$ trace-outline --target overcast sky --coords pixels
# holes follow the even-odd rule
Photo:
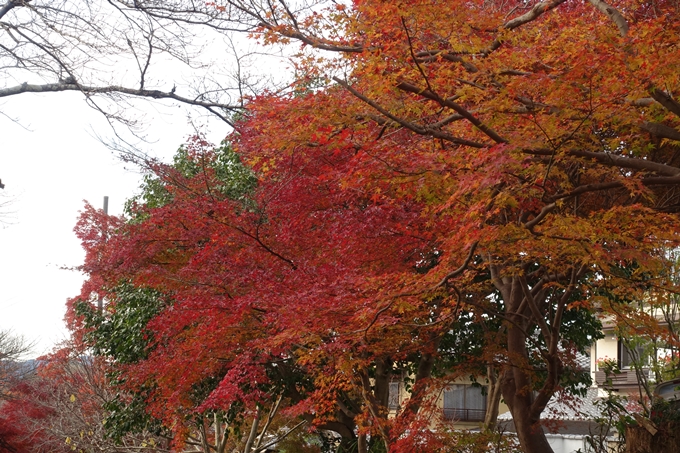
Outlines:
[[[72,229],[85,201],[101,208],[104,195],[109,196],[109,214],[121,214],[124,200],[136,193],[140,180],[140,174],[128,164],[124,164],[94,136],[111,136],[111,130],[101,115],[88,107],[79,93],[51,93],[47,94],[24,94],[4,99],[0,104],[0,112],[18,120],[18,124],[0,115],[0,177],[6,188],[0,191],[0,203],[12,201],[11,205],[0,206],[0,215],[4,223],[0,225],[0,329],[9,329],[36,343],[32,356],[49,352],[54,345],[68,335],[63,322],[66,299],[78,294],[84,276],[76,271],[64,269],[80,265],[84,255]],[[150,107],[145,108],[148,137],[157,141],[147,147],[156,155],[168,159],[194,130],[185,111],[179,107]],[[229,132],[226,124],[212,120],[207,131],[208,138],[218,143]]]

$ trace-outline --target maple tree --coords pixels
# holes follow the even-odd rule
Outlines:
[[[563,359],[558,358],[564,310],[583,301],[585,307],[599,298],[605,301],[641,298],[641,285],[626,281],[665,266],[660,246],[676,243],[675,217],[662,214],[676,211],[677,103],[671,97],[677,87],[676,28],[665,21],[677,14],[674,4],[630,5],[621,8],[629,17],[602,2],[591,2],[595,8],[564,2],[540,2],[528,5],[398,3],[391,5],[357,2],[357,14],[348,43],[355,47],[346,58],[356,63],[346,78],[333,78],[346,91],[311,102],[306,111],[291,105],[283,116],[270,99],[263,99],[258,114],[290,125],[317,117],[324,126],[280,135],[261,127],[248,147],[261,160],[261,150],[271,150],[271,161],[284,161],[305,146],[336,146],[338,133],[350,129],[358,163],[375,179],[348,177],[343,182],[358,181],[362,189],[373,190],[377,197],[395,200],[413,197],[426,201],[438,216],[450,215],[456,220],[441,237],[442,257],[426,289],[450,285],[470,291],[472,285],[447,273],[466,260],[460,246],[467,246],[502,296],[500,306],[481,307],[486,313],[501,313],[506,320],[505,347],[516,368],[506,368],[501,376],[504,398],[511,408],[524,449],[543,452],[548,446],[540,436],[532,436],[541,413],[563,374]],[[539,327],[544,344],[536,349],[549,373],[540,385],[521,366],[530,356],[526,343]],[[639,265],[633,273],[621,270],[621,261]],[[488,289],[481,289],[476,303],[486,305]],[[327,133],[320,140],[316,137],[325,125]],[[406,130],[412,133],[405,144],[402,137]],[[315,116],[315,103],[323,107]],[[535,400],[529,390],[538,390]]]
[[[246,370],[230,370],[229,362],[252,336],[261,337],[252,330],[256,320],[243,319],[243,325],[236,326],[221,310],[211,307],[194,308],[182,307],[173,288],[136,281],[134,285],[129,281],[100,289],[88,284],[84,289],[82,298],[75,301],[73,322],[82,324],[81,341],[93,347],[93,352],[109,361],[113,387],[125,390],[122,397],[109,401],[107,423],[109,434],[116,438],[141,429],[148,430],[150,426],[172,435],[174,448],[191,447],[206,452],[243,451],[248,453],[263,451],[274,443],[288,439],[307,422],[279,413],[286,404],[283,388],[299,382],[290,372],[273,384],[266,376],[286,367],[283,362]],[[156,220],[154,212],[189,200],[197,193],[212,199],[232,200],[244,208],[251,206],[246,194],[253,189],[255,181],[251,172],[243,166],[228,145],[212,148],[204,140],[197,138],[178,151],[172,166],[156,165],[157,176],[145,178],[143,194],[128,203],[129,223],[124,225],[88,207],[82,223],[83,239],[94,245],[88,267],[91,274],[96,275],[90,265],[100,268],[105,265],[112,245],[120,239],[121,227],[144,228]],[[225,375],[234,380],[236,394],[229,400],[217,406],[209,404],[206,398]],[[106,312],[100,312],[90,304],[89,295],[100,297],[105,294],[107,302]],[[193,229],[195,217],[185,216],[183,229]],[[176,310],[194,312],[187,317],[171,315]],[[177,348],[174,357],[179,361],[160,359]],[[204,185],[206,172],[214,178],[208,186]],[[232,335],[225,335],[219,325],[229,330]],[[210,329],[216,330],[208,336]]]
[[[229,141],[258,178],[242,200],[225,193],[210,148],[189,153],[196,170],[189,173],[161,165],[154,168],[167,197],[162,203],[136,204],[131,222],[87,211],[77,228],[88,253],[84,268],[91,276],[80,299],[113,290],[123,281],[167,295],[173,300],[148,323],[159,346],[128,370],[132,386],[154,379],[159,398],[148,398],[149,412],[170,422],[179,408],[200,412],[238,403],[257,408],[292,371],[304,381],[284,388],[293,414],[301,414],[317,425],[337,432],[359,452],[381,447],[400,452],[426,441],[433,449],[445,440],[442,433],[428,431],[434,395],[457,377],[486,371],[491,385],[509,406],[522,448],[527,452],[551,451],[541,428],[541,415],[551,397],[567,385],[576,356],[597,333],[596,310],[629,322],[642,316],[629,301],[642,298],[651,285],[665,291],[674,290],[662,276],[670,264],[664,251],[678,246],[678,151],[680,104],[673,98],[679,87],[677,5],[672,2],[553,2],[359,2],[293,11],[282,2],[263,15],[236,1],[213,5],[217,13],[246,23],[255,19],[256,35],[268,43],[302,42],[303,48],[295,65],[305,77],[286,93],[267,93],[251,98]],[[387,419],[387,387],[391,378],[411,379],[411,396],[395,419]],[[456,334],[471,324],[478,325],[478,344],[456,343]],[[209,378],[217,378],[199,403],[190,400],[194,386]],[[332,52],[333,58],[316,58],[318,50]],[[593,328],[588,335],[578,335],[584,324]],[[447,356],[459,359],[446,367]]]

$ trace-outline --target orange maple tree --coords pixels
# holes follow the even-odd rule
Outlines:
[[[668,248],[678,247],[680,104],[673,98],[679,89],[678,8],[674,2],[602,1],[488,2],[372,1],[295,11],[281,2],[262,15],[240,3],[239,18],[258,17],[256,35],[268,43],[302,42],[296,69],[304,76],[286,93],[268,93],[252,98],[228,141],[259,179],[245,202],[226,195],[210,151],[191,156],[198,170],[188,173],[160,165],[155,171],[171,195],[162,206],[139,205],[134,222],[117,222],[102,239],[100,222],[85,218],[79,229],[89,253],[85,268],[93,278],[82,296],[113,288],[123,280],[167,294],[174,301],[149,324],[162,340],[150,356],[129,369],[134,382],[157,382],[149,410],[171,421],[174,407],[200,411],[238,404],[262,404],[293,369],[307,384],[286,387],[292,411],[355,442],[357,451],[366,451],[378,439],[392,451],[405,451],[424,442],[443,442],[427,429],[428,397],[458,375],[486,369],[489,382],[510,408],[522,448],[529,453],[551,451],[541,428],[541,413],[563,383],[579,345],[572,340],[575,320],[601,311],[621,319],[636,315],[624,301],[642,297],[651,286],[664,287]],[[451,354],[446,343],[465,315],[478,325],[497,324],[482,335],[483,353],[466,355],[444,378],[435,378],[432,371]],[[387,419],[387,383],[402,372],[414,381],[410,398],[395,418]],[[194,385],[216,375],[222,379],[199,405],[190,398]],[[237,2],[214,5],[227,20]],[[332,58],[318,58],[317,51],[330,52]]]
[[[513,416],[524,451],[545,451],[549,448],[538,427],[541,412],[558,387],[563,368],[561,327],[565,312],[572,308],[601,309],[621,317],[626,310],[611,306],[611,301],[641,298],[649,275],[661,275],[667,267],[663,250],[677,243],[679,106],[673,95],[678,91],[677,5],[671,2],[544,2],[528,3],[468,2],[364,2],[356,2],[351,12],[339,7],[347,33],[334,42],[319,34],[313,14],[304,26],[283,19],[277,27],[262,27],[269,40],[297,38],[309,46],[342,53],[344,58],[313,66],[312,77],[335,73],[328,88],[303,100],[263,97],[250,104],[256,129],[238,138],[239,150],[266,168],[284,169],[308,147],[354,146],[354,171],[341,177],[343,187],[370,193],[374,203],[420,202],[433,230],[432,243],[439,256],[429,273],[410,279],[408,289],[381,287],[389,294],[377,308],[373,326],[405,295],[441,294],[493,314],[502,314],[505,358],[498,381]],[[532,355],[538,353],[548,374],[542,381],[524,370]],[[539,335],[544,344],[532,353],[526,342]],[[493,289],[501,294],[500,303],[489,306],[486,301]],[[488,276],[481,288],[471,283],[472,274]]]

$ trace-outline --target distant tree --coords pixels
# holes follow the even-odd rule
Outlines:
[[[117,396],[117,390],[109,386],[104,362],[82,353],[79,349],[66,346],[45,357],[40,358],[33,372],[14,382],[10,390],[12,396],[0,410],[0,438],[5,442],[0,447],[0,452],[39,453],[79,451],[119,452],[128,450],[156,452],[167,450],[168,440],[144,430],[114,439],[106,434],[105,424],[107,415],[106,404]]]
[[[0,331],[0,400],[10,397],[9,388],[25,375],[32,371],[31,362],[25,362],[26,354],[30,352],[33,345],[24,338],[14,334],[9,330]]]
[[[30,352],[32,345],[23,338],[12,333],[11,331],[4,330],[0,332],[0,413],[5,413],[7,409],[7,405],[11,405],[17,397],[16,386],[24,381],[33,369],[29,362],[23,362],[26,354]],[[7,425],[4,421],[0,423],[0,452],[7,452],[14,451],[15,447],[15,437],[18,433],[17,427],[13,424]]]

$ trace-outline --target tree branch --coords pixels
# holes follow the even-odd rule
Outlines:
[[[160,90],[136,89],[113,85],[101,87],[88,86],[77,83],[67,83],[69,80],[63,82],[43,84],[38,85],[25,83],[12,87],[0,89],[0,98],[25,93],[38,93],[68,91],[79,91],[88,96],[95,94],[124,94],[136,97],[159,99],[171,99],[184,104],[205,108],[233,127],[231,120],[223,113],[216,111],[218,109],[229,111],[241,111],[242,107],[201,100],[196,98],[189,98],[178,95],[172,91],[166,92]]]
[[[531,231],[536,225],[552,211],[556,208],[556,203],[553,202],[543,207],[539,214],[530,221],[526,222],[524,225],[527,229]]]
[[[273,31],[285,37],[298,40],[303,43],[317,49],[336,52],[342,52],[359,53],[364,51],[364,47],[361,45],[341,45],[318,38],[309,36],[302,33],[297,30],[285,27],[277,27],[271,24],[262,21],[259,26],[268,30]]]
[[[422,127],[394,115],[378,104],[360,93],[349,85],[348,83],[336,77],[332,79],[352,93],[356,97],[375,109],[385,116],[406,128],[420,135],[430,136],[458,144],[478,148],[484,148],[488,146],[480,143],[456,137],[439,130],[426,127]]]
[[[475,241],[471,246],[468,254],[466,258],[460,267],[446,275],[439,283],[435,285],[432,289],[433,290],[445,285],[448,280],[455,277],[459,275],[466,270],[470,262],[474,255],[476,248],[480,241]]]
[[[546,321],[543,312],[542,314],[529,288],[529,284],[524,276],[519,276],[519,282],[525,299],[532,313],[535,322],[539,327],[543,335],[545,343],[548,344],[552,343],[553,336],[549,327]]]
[[[650,122],[646,122],[641,125],[642,129],[657,137],[661,138],[665,138],[673,140],[680,141],[680,132],[673,128],[660,123]]]
[[[552,200],[565,199],[573,197],[580,194],[611,189],[625,187],[623,181],[610,181],[612,182],[590,184],[577,187],[577,188],[572,191],[565,193],[557,194],[551,197]],[[643,178],[640,180],[641,184],[646,186],[659,185],[680,185],[680,176],[675,176],[673,177],[653,177]]]
[[[24,5],[24,1],[20,0],[8,0],[7,3],[0,8],[0,19],[5,16],[8,12],[18,6],[22,6]]]
[[[638,170],[645,170],[654,172],[660,175],[671,176],[675,176],[680,175],[680,168],[675,167],[664,164],[636,158],[632,158],[604,152],[596,152],[577,150],[571,150],[564,153],[569,156],[582,157],[594,160],[605,165]],[[522,151],[526,154],[535,155],[551,156],[554,151],[547,149],[526,149]]]
[[[550,11],[566,1],[567,0],[549,0],[535,4],[530,11],[505,23],[502,27],[507,30],[512,30],[532,21],[536,19],[546,12]],[[498,38],[493,41],[493,42],[489,48],[481,52],[483,56],[487,56],[491,53],[499,48],[502,44],[502,40]]]
[[[439,103],[440,105],[448,107],[452,109],[462,116],[497,143],[507,143],[509,142],[484,124],[467,110],[455,102],[441,97],[429,89],[421,89],[418,87],[407,82],[402,81],[397,86],[398,89],[416,94]]]
[[[622,37],[624,37],[627,35],[629,28],[628,24],[626,20],[617,9],[609,5],[605,2],[601,0],[587,0],[600,11],[608,16],[617,26]]]
[[[648,90],[653,99],[660,103],[664,108],[673,113],[680,118],[680,104],[664,91],[652,86]]]

